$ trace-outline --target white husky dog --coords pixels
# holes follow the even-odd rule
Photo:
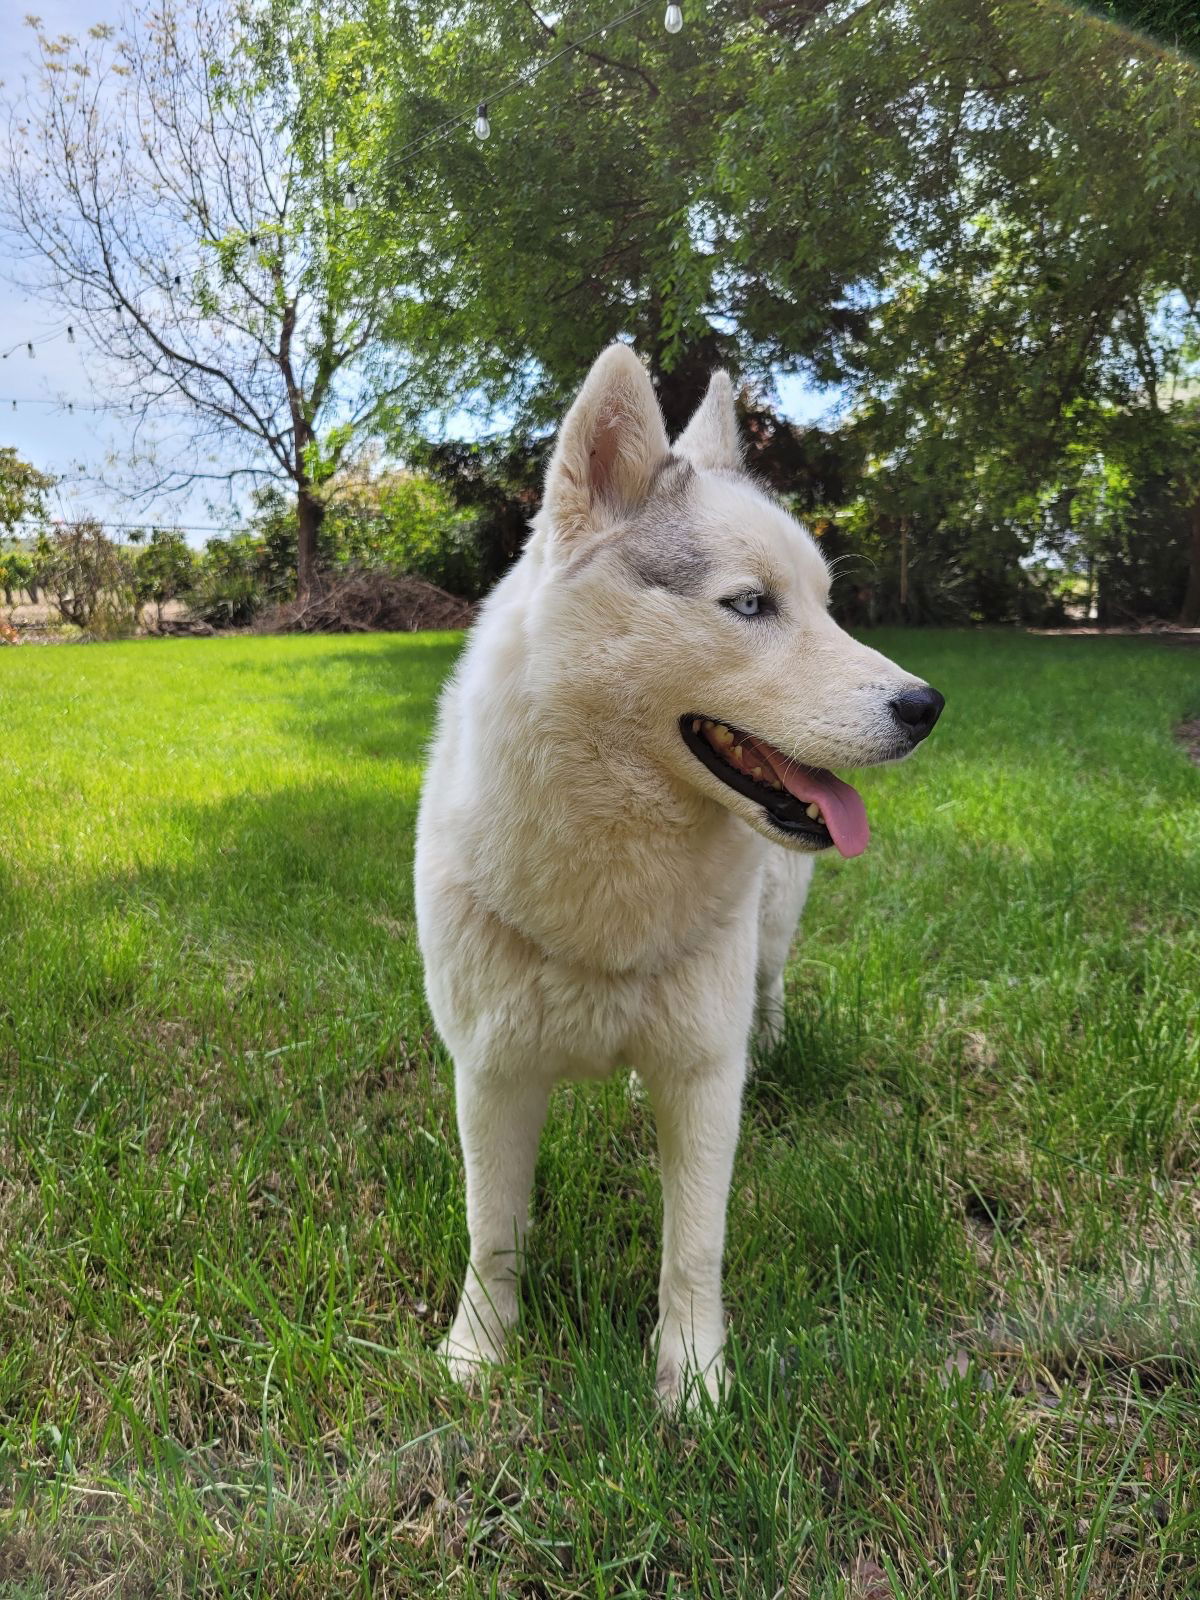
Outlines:
[[[539,1136],[556,1079],[603,1077],[622,1065],[637,1068],[656,1115],[664,1204],[656,1383],[665,1401],[686,1400],[699,1380],[715,1398],[723,1382],[721,1273],[726,1209],[755,1004],[769,1032],[782,1012],[784,966],[817,852],[832,846],[847,857],[863,851],[869,834],[861,796],[827,769],[900,759],[930,731],[944,702],[937,692],[850,637],[828,616],[829,571],[812,538],[741,470],[731,382],[718,372],[694,418],[671,448],[647,372],[630,348],[614,344],[597,359],[562,427],[524,555],[488,599],[443,698],[419,813],[416,864],[417,915],[431,1011],[455,1061],[459,1129],[465,1163],[470,1260],[457,1312],[442,1350],[460,1381],[501,1355],[517,1314],[516,1286]]]

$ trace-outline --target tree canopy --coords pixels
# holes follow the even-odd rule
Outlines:
[[[746,433],[755,465],[827,530],[831,545],[875,560],[873,615],[1018,615],[1028,572],[1128,545],[1133,507],[1159,505],[1159,571],[1126,584],[1120,605],[1169,604],[1200,620],[1200,472],[1194,416],[1200,274],[1200,71],[1185,57],[1052,0],[724,0],[688,10],[683,33],[667,35],[656,4],[618,18],[608,0],[583,0],[568,12],[372,0],[250,4],[216,24],[199,0],[179,4],[112,59],[139,84],[146,125],[113,141],[95,65],[80,89],[58,74],[71,51],[44,40],[38,152],[59,151],[36,181],[20,163],[12,182],[60,293],[84,300],[95,339],[156,398],[181,393],[211,418],[223,444],[240,428],[297,496],[300,566],[314,563],[329,489],[368,437],[431,464],[492,531],[497,548],[478,570],[498,571],[517,545],[542,440],[600,346],[629,337],[647,359],[670,425],[680,427],[719,363],[745,380]],[[826,429],[800,431],[780,419],[775,384],[789,373],[833,390],[840,410]],[[64,239],[41,185],[66,181],[102,196],[91,231]],[[486,419],[494,437],[475,445],[445,444],[446,420],[466,409]],[[117,220],[124,289],[97,241]],[[94,108],[104,135],[70,136],[83,106]],[[469,131],[478,99],[488,99],[489,139]],[[1109,485],[1102,515],[1084,514],[1098,483]],[[176,221],[188,249],[160,250]],[[1116,556],[1101,577],[1118,596]],[[175,166],[161,155],[164,118]]]
[[[753,5],[732,1],[706,7],[673,39],[650,10],[602,38],[606,7],[594,2],[546,19],[531,4],[498,15],[476,3],[423,19],[436,50],[379,52],[373,68],[380,113],[359,156],[378,241],[418,225],[427,239],[429,304],[403,324],[412,380],[431,396],[471,397],[514,420],[507,458],[558,415],[597,347],[629,336],[648,359],[670,424],[684,422],[715,364],[727,363],[749,382],[752,409],[770,415],[772,381],[793,372],[842,393],[835,477],[854,479],[857,493],[824,502],[832,513],[859,504],[849,523],[969,578],[976,613],[993,611],[985,569],[1014,571],[1038,549],[1046,503],[1073,493],[1098,454],[1149,476],[1175,507],[1194,503],[1196,476],[1186,377],[1195,370],[1200,254],[1200,75],[1193,63],[1049,0],[979,6],[974,0]],[[530,61],[517,94],[490,107],[491,139],[439,131],[442,113]],[[1196,621],[1200,554],[1168,540],[1177,603]],[[798,461],[790,429],[768,428],[773,454],[789,444],[790,488],[811,508],[821,489]],[[387,37],[389,9],[368,3],[361,13],[366,51]]]

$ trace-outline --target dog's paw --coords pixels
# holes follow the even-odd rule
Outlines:
[[[660,1353],[655,1382],[656,1397],[663,1411],[671,1415],[693,1415],[704,1408],[704,1394],[713,1405],[720,1405],[728,1392],[728,1378],[723,1355],[720,1351],[701,1369],[691,1362]]]
[[[437,1352],[454,1383],[471,1393],[477,1393],[481,1389],[485,1370],[489,1360],[480,1353],[450,1342],[449,1338],[444,1338],[437,1347]]]
[[[785,1021],[783,1011],[773,1008],[762,1010],[757,1017],[754,1034],[754,1044],[757,1051],[763,1054],[769,1054],[781,1044],[785,1031]]]
[[[460,1312],[450,1330],[438,1346],[438,1353],[454,1381],[469,1392],[476,1393],[482,1387],[487,1369],[503,1361],[507,1344],[503,1332],[500,1328],[484,1328]]]
[[[786,1027],[786,1004],[782,978],[777,978],[774,982],[763,987],[758,993],[753,1036],[754,1045],[759,1053],[768,1054],[776,1049],[784,1039]]]

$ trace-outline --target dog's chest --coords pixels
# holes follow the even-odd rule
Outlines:
[[[518,826],[500,860],[494,853],[487,865],[485,899],[496,913],[557,960],[612,977],[652,974],[674,965],[747,920],[752,921],[761,856],[755,836],[731,823],[731,846],[723,851],[715,838],[703,849],[642,828],[611,827],[603,832],[557,834],[547,829],[542,825]]]

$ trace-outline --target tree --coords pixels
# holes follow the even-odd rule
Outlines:
[[[42,583],[63,621],[83,629],[113,634],[130,630],[137,617],[129,562],[96,520],[90,518],[57,525],[39,540],[38,559]]]
[[[195,558],[182,533],[177,529],[154,528],[145,543],[131,534],[131,542],[142,544],[134,559],[133,572],[134,591],[139,604],[154,603],[160,628],[162,623],[164,606],[186,594],[194,581],[196,565]]]
[[[13,447],[0,447],[0,531],[11,536],[20,522],[40,518],[45,513],[45,497],[56,481],[23,461]]]
[[[377,239],[407,227],[424,201],[443,355],[456,391],[518,418],[508,452],[524,450],[560,411],[596,346],[624,333],[646,354],[668,417],[686,417],[712,365],[725,361],[753,380],[753,408],[770,418],[770,378],[781,369],[837,386],[855,403],[831,477],[874,460],[880,531],[897,553],[896,570],[933,566],[932,530],[943,549],[969,524],[963,571],[982,599],[1000,572],[1028,554],[1027,511],[1057,472],[1088,405],[1130,405],[1138,388],[1162,380],[1185,353],[1200,301],[1200,82],[1194,65],[1047,0],[990,8],[971,0],[877,0],[707,6],[672,40],[650,12],[598,38],[610,10],[598,0],[544,17],[532,5],[501,12],[471,0],[434,24],[439,49],[417,79],[409,57],[387,53],[381,11],[375,25],[383,112],[372,130]],[[473,87],[519,75],[519,99],[491,107],[491,140],[443,136],[412,146],[408,109],[418,88],[445,114],[471,100]]]
[[[745,375],[747,431],[759,468],[812,512],[849,511],[842,532],[867,529],[907,605],[936,593],[926,580],[945,561],[970,609],[1020,610],[1006,571],[1032,558],[1041,501],[1063,484],[1070,446],[1105,408],[1125,413],[1187,366],[1200,300],[1200,79],[1193,64],[1048,0],[984,7],[971,0],[725,0],[692,13],[677,37],[648,9],[604,36],[609,0],[582,0],[567,10],[382,0],[263,1],[259,10],[152,12],[139,0],[143,32],[75,47],[42,40],[43,76],[13,149],[9,215],[43,277],[131,378],[135,405],[191,404],[209,421],[215,446],[246,440],[246,469],[270,469],[295,497],[301,589],[312,583],[332,488],[372,431],[405,451],[454,407],[506,415],[509,437],[436,461],[460,476],[459,498],[488,501],[498,569],[522,536],[529,480],[540,444],[598,347],[623,334],[645,353],[669,422],[682,424],[716,363]],[[815,439],[780,422],[771,387],[781,370],[841,388],[847,424]],[[467,109],[491,86],[512,87],[491,100],[491,139],[473,139]],[[114,139],[113,105],[142,108]],[[1196,474],[1181,458],[1168,473],[1180,493]]]
[[[20,592],[28,589],[33,577],[33,562],[26,552],[18,548],[0,549],[0,589],[4,591],[5,603],[12,609]]]
[[[369,259],[386,273],[365,273],[350,176],[356,125],[370,115],[371,101],[348,53],[328,72],[320,9],[213,5],[209,0],[136,0],[121,30],[94,27],[84,41],[36,32],[38,76],[14,110],[0,197],[0,217],[23,261],[26,284],[80,324],[104,365],[115,403],[150,423],[188,415],[199,430],[192,443],[212,455],[208,466],[162,466],[150,455],[146,490],[171,491],[201,480],[272,477],[289,483],[298,514],[298,590],[313,588],[326,484],[399,393],[400,363],[377,345],[383,319],[393,315],[403,276],[396,259],[378,251]]]
[[[46,495],[53,486],[54,478],[42,473],[20,458],[14,447],[0,447],[0,587],[10,608],[14,605],[16,592],[33,587],[35,576],[34,564],[27,552],[17,548],[4,549],[5,537],[13,538],[18,525],[44,516]]]
[[[1200,57],[1200,16],[1189,0],[1091,0],[1091,9],[1182,50],[1187,51],[1194,57]]]
[[[664,33],[660,14],[647,12],[626,22],[607,40],[599,32],[613,16],[608,0],[585,0],[562,13],[530,5],[491,9],[474,0],[454,9],[424,7],[425,35],[436,43],[418,55],[391,46],[391,7],[367,0],[372,68],[380,113],[365,131],[364,194],[374,213],[376,246],[420,226],[428,265],[422,316],[414,321],[402,306],[399,324],[419,387],[520,414],[519,451],[528,448],[528,435],[553,423],[596,351],[621,333],[632,336],[648,362],[669,424],[680,428],[703,394],[712,366],[744,355],[746,342],[724,316],[731,311],[704,215],[722,112],[742,96],[735,62],[722,56],[750,11],[744,3],[697,10],[678,38]],[[460,110],[482,96],[486,86],[518,81],[520,93],[491,105],[492,136],[486,143],[472,138]]]
[[[820,213],[837,203],[860,219],[872,206],[887,214],[891,246],[846,283],[867,315],[854,336],[834,345],[831,370],[858,399],[850,427],[896,511],[910,513],[909,536],[957,533],[956,547],[978,574],[1004,556],[1010,572],[1034,553],[1037,523],[1028,515],[1040,491],[1061,484],[1104,436],[1107,449],[1172,455],[1171,476],[1183,495],[1200,482],[1192,434],[1167,419],[1165,395],[1192,369],[1200,330],[1200,78],[1196,68],[1081,14],[1042,4],[982,9],[971,0],[933,0],[922,6],[864,6],[852,31],[816,29],[804,60],[824,72],[824,96],[794,75],[753,75],[754,101],[726,130],[741,152],[735,182],[752,225],[746,242],[774,291],[765,303],[786,338],[787,302],[802,303],[813,261],[844,260],[844,233],[813,247],[803,239],[801,216],[772,161],[785,131],[825,118],[827,173],[808,185]],[[1200,583],[1199,535],[1189,592]]]

